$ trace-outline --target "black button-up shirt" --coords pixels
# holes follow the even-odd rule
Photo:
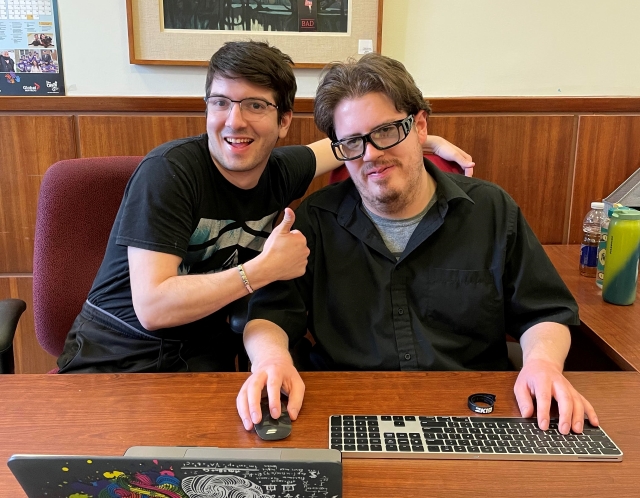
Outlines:
[[[258,291],[251,301],[249,317],[269,320],[284,328],[293,344],[310,329],[327,368],[342,370],[504,370],[508,368],[505,334],[518,338],[530,327],[541,322],[555,322],[570,325],[579,323],[576,303],[552,265],[513,199],[498,186],[481,180],[441,172],[425,159],[426,170],[437,181],[436,202],[417,226],[400,258],[396,260],[385,245],[378,231],[363,210],[360,197],[351,179],[329,186],[309,196],[297,210],[295,227],[305,235],[311,252],[305,276],[294,280],[276,282]]]

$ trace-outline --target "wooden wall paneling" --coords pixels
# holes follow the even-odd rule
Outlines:
[[[580,243],[582,239],[582,223],[592,201],[599,201],[606,197],[635,171],[640,167],[640,116],[591,115],[593,116],[580,116],[577,143],[576,160],[569,234],[569,243]]]
[[[78,115],[79,143],[79,157],[94,157],[124,155],[145,155],[156,146],[171,140],[202,134],[206,131],[205,118],[203,114],[199,116],[158,115]]]
[[[307,145],[327,137],[315,126],[312,115],[302,114],[295,114],[287,135],[284,139],[279,140],[277,146],[296,145]],[[293,202],[290,206],[292,209],[296,209],[302,201],[305,198],[311,193],[320,189],[328,184],[329,174],[314,179],[302,198]]]
[[[571,151],[574,122],[573,116],[529,115],[440,116],[434,115],[429,118],[429,133],[442,136],[471,154],[476,164],[474,175],[479,178],[494,182],[506,190],[520,206],[527,220],[542,244],[562,243],[565,214],[565,207],[569,201],[569,175],[571,164]]]
[[[29,373],[45,373],[56,367],[56,358],[48,354],[38,343],[35,334],[33,312],[32,283],[33,279],[31,275],[22,276],[0,277],[0,299],[13,298],[21,299],[26,302],[27,308],[19,321],[14,340],[14,348],[15,370],[16,374]]]
[[[16,115],[0,115],[0,148],[2,155],[0,162],[0,273],[30,273],[32,269],[33,245],[37,200],[42,176],[51,164],[59,160],[76,157],[76,149],[73,116],[39,115],[22,116]]]

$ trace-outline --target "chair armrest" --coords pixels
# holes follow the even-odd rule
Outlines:
[[[26,303],[19,299],[7,299],[5,300],[0,300],[0,373],[11,373],[13,370],[13,341],[17,325],[21,315],[26,309]]]

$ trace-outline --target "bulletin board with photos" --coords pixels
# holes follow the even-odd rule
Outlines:
[[[30,96],[65,95],[65,90],[59,36],[59,25],[57,11],[57,0],[0,0],[0,96]]]

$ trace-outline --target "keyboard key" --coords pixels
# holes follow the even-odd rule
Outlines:
[[[400,445],[399,446],[399,450],[402,451],[411,451],[411,446],[407,444],[402,444]]]
[[[515,447],[511,447],[507,448],[508,453],[512,454],[515,453],[520,453],[520,449]]]
[[[385,444],[388,445],[394,445],[396,444],[396,440],[393,438],[385,438]]]
[[[369,420],[368,423],[368,427],[370,428],[374,427],[378,427],[379,425],[378,421],[376,420]]]
[[[382,416],[379,418],[383,421],[390,421],[392,420],[391,416]]]
[[[372,451],[382,451],[382,446],[378,444],[371,444],[370,449]]]
[[[418,433],[409,433],[409,437],[412,438],[419,438],[422,436]]]
[[[370,442],[371,445],[377,445],[381,444],[381,439],[377,438],[371,438],[369,442]]]
[[[451,446],[440,446],[441,451],[446,453],[453,452],[453,447]]]
[[[394,421],[404,421],[404,417],[402,416],[394,416],[392,417]]]
[[[342,417],[338,415],[333,415],[335,416],[331,416],[331,426],[341,426],[342,424]]]
[[[480,453],[480,448],[472,446],[467,448],[467,451],[471,453]]]
[[[344,415],[342,416],[343,420],[349,420],[353,421],[354,420],[354,416],[352,415]]]
[[[409,441],[409,439],[402,438],[398,438],[397,440],[397,444],[400,445],[406,445],[410,444]]]
[[[440,452],[440,447],[438,446],[433,446],[429,445],[431,446],[427,446],[427,450],[430,452]]]
[[[353,432],[344,432],[343,435],[343,437],[348,438],[355,438],[355,433]]]
[[[355,438],[345,438],[344,440],[344,444],[355,444]]]
[[[395,422],[394,420],[394,426],[399,427],[405,427],[405,423],[404,421],[400,421],[396,420]]]
[[[344,451],[356,451],[356,446],[353,444],[348,444],[350,445],[345,444],[344,447]]]
[[[589,454],[602,454],[600,450],[601,449],[595,448],[588,448],[587,450]],[[605,449],[607,448],[602,448]]]
[[[426,421],[431,421],[435,422],[436,421],[436,417],[422,416],[420,416],[419,419],[421,422]]]
[[[366,432],[357,432],[356,434],[356,438],[366,438],[368,437]]]
[[[493,448],[484,446],[479,448],[482,453],[493,453]]]
[[[520,452],[524,454],[530,454],[534,453],[534,450],[532,448],[522,447],[521,449],[520,447]]]
[[[330,442],[332,443],[330,444],[341,444],[342,442],[342,438],[331,438]]]
[[[343,447],[342,445],[338,444],[333,444],[335,445],[331,445],[331,449],[333,449],[337,450],[342,451]]]
[[[357,444],[360,445],[367,445],[369,443],[367,438],[358,438],[356,441]]]
[[[493,449],[495,453],[507,453],[507,448],[496,446],[498,447],[494,447]]]
[[[477,447],[484,446],[484,442],[482,441],[477,440],[473,440],[472,442],[471,440],[471,445]]]
[[[420,445],[422,444],[422,440],[419,438],[412,438],[410,441],[411,444],[414,445]]]
[[[602,454],[609,455],[620,455],[621,453],[621,451],[616,448],[603,448],[599,450]]]
[[[552,448],[548,448],[547,451],[550,454],[561,454],[560,449],[551,447]]]
[[[583,448],[575,448],[574,451],[575,454],[588,454],[587,450]]]
[[[396,435],[397,438],[407,438],[409,437],[407,433],[401,432],[397,432]]]
[[[369,448],[368,444],[358,444],[357,447],[357,451],[368,451],[369,449]]]
[[[358,426],[366,426],[367,424],[366,420],[356,420],[355,425]]]
[[[564,448],[560,448],[560,452],[563,454],[574,454],[573,450],[570,448],[562,447]]]
[[[405,416],[405,420],[408,421],[416,421],[416,420],[415,416]]]
[[[421,445],[412,445],[411,447],[414,452],[424,452],[424,447]]]
[[[459,452],[457,453],[465,452],[467,451],[466,447],[462,446],[453,446],[454,452]]]
[[[389,444],[385,445],[386,451],[398,451],[398,449],[397,445],[387,445]]]

